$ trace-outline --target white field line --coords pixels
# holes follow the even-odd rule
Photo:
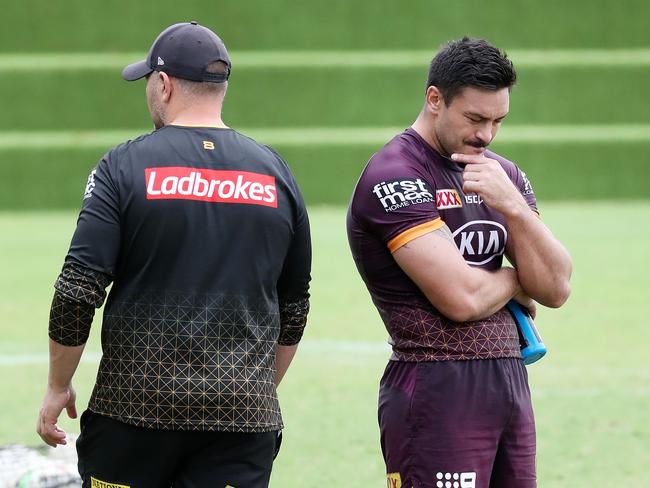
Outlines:
[[[426,67],[437,49],[430,50],[322,51],[235,51],[231,53],[234,70],[253,68],[275,69],[320,67],[325,68],[356,68],[379,67],[393,68],[412,67]],[[506,50],[517,67],[593,67],[650,66],[650,47],[629,49],[538,50]],[[12,53],[0,54],[0,71],[52,71],[75,70],[121,70],[125,65],[145,58],[146,53],[138,52],[102,53],[98,52],[74,53],[54,52],[50,53]]]
[[[340,354],[349,355],[352,359],[355,354],[380,354],[387,358],[390,354],[391,349],[387,342],[356,341],[332,340],[306,340],[301,342],[298,350],[308,353]],[[25,365],[46,365],[48,362],[48,353],[42,353],[38,354],[32,353],[12,354],[0,353],[0,367],[4,366]],[[101,357],[101,353],[87,351],[82,356],[82,362],[87,363],[98,363]]]
[[[650,141],[650,124],[622,125],[525,125],[507,126],[502,128],[495,141],[500,144],[515,143],[591,143],[636,142]],[[388,141],[395,135],[403,131],[404,127],[314,127],[312,128],[260,128],[238,129],[242,133],[250,136],[263,143],[282,146],[321,146],[382,145]],[[136,130],[60,131],[12,131],[0,132],[0,150],[17,149],[36,149],[107,148],[138,136],[150,130],[146,129]]]

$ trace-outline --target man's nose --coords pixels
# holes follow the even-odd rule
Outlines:
[[[487,146],[492,140],[496,134],[498,127],[496,124],[492,124],[488,122],[482,124],[478,127],[476,132],[475,137]]]

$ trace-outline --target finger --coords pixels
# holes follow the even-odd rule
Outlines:
[[[478,164],[473,164],[475,165],[466,165],[463,171],[463,175],[473,175],[477,176],[484,173],[483,169],[486,166]]]
[[[476,171],[467,171],[463,172],[463,177],[464,181],[477,181],[480,177],[480,172]]]
[[[479,194],[481,187],[480,183],[477,181],[465,181],[462,186],[463,190],[464,193],[469,194],[467,193],[472,193]]]
[[[534,301],[531,301],[530,307],[528,309],[530,315],[533,320],[536,318],[537,307]]]
[[[77,417],[77,413],[76,406],[74,401],[72,401],[67,407],[66,405],[66,410],[69,418],[74,419],[78,418]]]
[[[485,164],[491,160],[481,155],[474,155],[458,153],[451,154],[451,159],[456,162],[460,163],[469,164]]]
[[[66,435],[64,431],[55,425],[49,425],[41,418],[39,418],[37,432],[41,438],[44,442],[52,447],[56,447],[58,445],[66,445]]]

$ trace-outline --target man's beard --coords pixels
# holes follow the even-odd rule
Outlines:
[[[165,114],[164,110],[161,105],[157,100],[153,99],[149,101],[150,113],[154,126],[156,130],[162,128],[165,124]]]

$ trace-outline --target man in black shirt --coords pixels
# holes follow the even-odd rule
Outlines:
[[[94,311],[104,303],[106,287],[112,282],[104,313],[102,332],[102,358],[87,412],[83,412],[77,448],[84,486],[183,487],[267,487],[282,420],[275,388],[290,364],[302,335],[308,313],[311,249],[308,218],[300,191],[285,161],[273,150],[225,126],[220,115],[231,65],[225,46],[212,31],[194,22],[171,25],[156,38],[146,60],[125,67],[123,77],[130,81],[146,77],[147,102],[156,130],[109,150],[89,176],[77,228],[55,290],[50,316],[50,367],[47,392],[38,419],[37,431],[48,445],[65,444],[65,433],[55,425],[63,408],[75,419],[75,394],[71,380],[87,340]]]

